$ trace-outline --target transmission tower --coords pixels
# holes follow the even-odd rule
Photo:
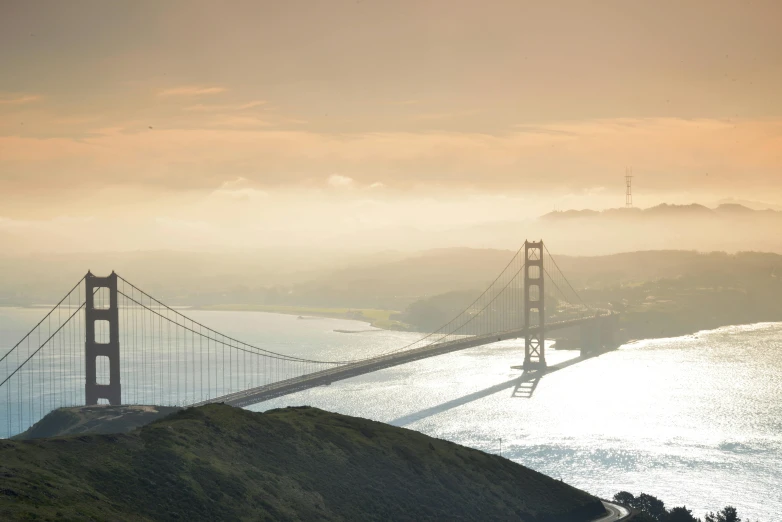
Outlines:
[[[633,208],[632,195],[632,168],[626,168],[626,173],[625,177],[626,183],[626,200],[625,204],[626,208]]]

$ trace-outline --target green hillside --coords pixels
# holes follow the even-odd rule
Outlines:
[[[80,435],[56,438],[0,442],[0,519],[133,520],[517,520],[541,522],[587,521],[603,511],[600,501],[586,493],[503,458],[377,422],[335,414],[308,407],[254,413],[223,405],[212,405],[180,411],[128,433]]]
[[[88,433],[95,434],[125,433],[182,409],[177,407],[131,405],[119,406],[96,405],[62,408],[52,411],[26,431],[11,438],[17,440],[35,439]]]

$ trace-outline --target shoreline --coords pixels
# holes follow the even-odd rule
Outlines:
[[[291,305],[260,305],[238,304],[227,304],[225,305],[213,305],[191,308],[195,310],[212,311],[233,311],[273,313],[287,315],[295,315],[302,319],[315,318],[350,320],[363,322],[374,328],[393,331],[411,331],[408,325],[391,317],[400,313],[399,311],[370,308],[324,307],[297,306]]]
[[[225,304],[200,306],[186,305],[173,307],[182,310],[244,312],[257,312],[297,316],[303,320],[315,318],[349,320],[365,323],[371,328],[390,331],[416,332],[425,335],[432,332],[416,331],[412,325],[391,318],[401,313],[397,311],[371,308],[321,307],[282,305]],[[755,321],[694,321],[691,325],[685,326],[681,324],[661,326],[649,329],[647,321],[640,321],[642,314],[630,313],[623,314],[628,319],[632,317],[637,320],[621,323],[618,333],[620,345],[651,339],[665,339],[695,335],[699,333],[729,327],[782,323],[782,319],[776,321],[765,318]],[[9,305],[0,306],[0,310],[6,309],[29,310],[39,310],[48,306],[39,304],[27,305]],[[357,330],[335,329],[339,333],[361,333],[369,330]],[[557,341],[556,337],[552,337],[551,341]],[[564,350],[577,348],[560,348]],[[655,328],[657,332],[649,332]]]
[[[215,305],[217,306],[195,307],[193,309],[209,311],[252,311],[302,316],[302,319],[313,318],[341,319],[359,321],[381,330],[415,332],[425,335],[431,333],[413,329],[411,325],[390,319],[391,315],[399,312],[387,310],[352,308],[321,308],[301,306],[253,305]],[[778,321],[764,320],[745,322],[713,322],[706,324],[695,322],[688,328],[677,328],[669,330],[663,330],[656,334],[651,334],[645,327],[638,328],[638,323],[621,324],[617,334],[621,336],[620,345],[655,339],[664,339],[696,335],[700,333],[724,328],[768,324],[782,324],[782,318]],[[364,313],[374,314],[387,314],[388,321],[378,320]],[[358,333],[363,331],[334,330],[340,333]]]

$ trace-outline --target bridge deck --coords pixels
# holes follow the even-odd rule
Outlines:
[[[285,380],[218,397],[195,405],[194,406],[210,403],[224,403],[240,407],[247,406],[282,396],[372,372],[427,358],[509,339],[525,337],[525,328],[488,335],[473,336],[442,343],[437,343],[423,347],[380,356]],[[545,327],[546,332],[579,325],[595,318],[590,317],[547,323]],[[540,327],[531,327],[529,331],[535,331]]]

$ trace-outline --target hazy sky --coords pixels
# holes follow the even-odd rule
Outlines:
[[[333,1],[1,1],[0,12],[0,233],[32,243],[41,238],[58,238],[51,248],[84,248],[85,236],[119,226],[124,234],[107,243],[112,248],[153,248],[204,245],[258,246],[306,241],[332,232],[374,228],[437,227],[526,218],[557,208],[610,207],[624,204],[623,168],[633,165],[636,205],[649,206],[663,201],[713,204],[726,197],[782,205],[782,2],[701,0],[657,1]]]

